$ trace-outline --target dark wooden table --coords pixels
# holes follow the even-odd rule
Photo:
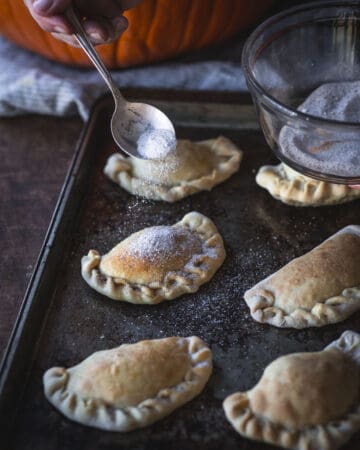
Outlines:
[[[37,116],[24,117],[0,120],[0,249],[1,253],[0,276],[1,298],[0,321],[0,360],[3,354],[40,249],[64,178],[83,124],[78,118],[68,119]]]

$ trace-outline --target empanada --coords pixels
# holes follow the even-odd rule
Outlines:
[[[349,186],[324,182],[306,176],[299,173],[283,163],[276,166],[264,166],[260,168],[256,176],[256,181],[258,185],[266,189],[275,198],[287,204],[295,206],[317,206],[338,204],[348,202],[360,198],[360,191],[352,189]]]
[[[260,282],[245,293],[244,297],[252,316],[256,321],[267,323],[279,327],[301,328],[325,325],[343,320],[360,308],[360,226],[348,226],[329,238],[320,245],[304,255],[295,259],[270,276]]]
[[[53,367],[46,372],[43,379],[45,396],[63,414],[70,419],[85,425],[112,431],[120,431],[124,432],[149,425],[168,415],[173,411],[196,396],[202,391],[212,372],[212,355],[210,350],[202,340],[195,336],[186,338],[172,337],[162,339],[141,341],[135,344],[125,344],[113,349],[96,352],[77,365],[71,368]]]
[[[360,335],[348,330],[336,341],[327,346],[323,351],[311,353],[296,353],[280,357],[267,366],[259,382],[249,391],[236,393],[226,398],[223,404],[226,416],[236,431],[247,438],[266,442],[286,448],[300,450],[335,450],[349,439],[356,431],[360,430],[360,376]]]
[[[176,151],[171,153],[168,157],[162,160],[146,160],[125,157],[117,153],[110,156],[104,169],[104,173],[113,181],[132,194],[141,196],[148,199],[174,202],[202,190],[210,190],[216,185],[226,180],[238,170],[243,153],[229,140],[223,137],[195,143],[188,140],[178,140]]]
[[[82,258],[82,276],[89,285],[97,291],[113,299],[127,301],[132,303],[155,304],[165,300],[171,300],[183,294],[195,292],[204,283],[210,280],[225,259],[225,252],[222,239],[212,221],[200,213],[192,212],[185,216],[181,221],[172,226],[158,226],[146,228],[130,236],[115,247],[108,254],[101,256],[97,251],[92,250]]]

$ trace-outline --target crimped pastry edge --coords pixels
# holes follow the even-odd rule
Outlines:
[[[276,273],[276,271],[262,280],[245,292],[244,299],[250,310],[250,313],[253,319],[261,323],[267,323],[273,326],[284,328],[293,328],[300,329],[310,327],[318,327],[339,322],[345,319],[355,312],[360,309],[360,286],[350,287],[346,288],[338,295],[332,297],[316,303],[310,311],[300,308],[295,309],[290,315],[280,308],[273,305],[276,301],[274,294],[258,286],[264,283]],[[319,245],[344,233],[351,233],[360,237],[360,226],[356,225],[350,225],[343,228],[325,240]]]
[[[309,450],[313,449],[330,450],[335,450],[350,439],[352,435],[360,429],[360,399],[354,406],[349,413],[339,419],[334,420],[325,425],[320,425],[306,428],[302,430],[291,429],[280,424],[275,423],[265,418],[259,417],[252,411],[248,396],[249,391],[233,393],[225,399],[223,403],[223,408],[227,419],[238,433],[247,438],[268,443],[295,450]],[[329,344],[324,350],[335,348],[345,353],[360,367],[360,335],[352,331],[345,331],[337,340]]]
[[[228,158],[224,161],[218,163],[208,175],[192,180],[184,181],[180,184],[170,185],[155,184],[133,176],[131,158],[125,157],[118,153],[111,155],[108,159],[104,169],[105,175],[128,192],[151,200],[171,202],[175,202],[195,193],[205,190],[210,190],[227,179],[239,169],[242,157],[242,152],[227,138],[221,136],[217,138],[198,142],[196,144],[206,145],[216,156]]]
[[[256,183],[261,187],[265,188],[274,198],[292,206],[309,206],[314,207],[339,204],[349,202],[360,197],[360,191],[352,189],[345,185],[335,184],[309,178],[300,174],[298,178],[290,179],[288,178],[284,169],[284,163],[277,165],[268,165],[260,167],[256,176]]]
[[[212,372],[212,352],[204,341],[195,336],[179,338],[188,341],[188,350],[191,362],[189,369],[185,375],[183,381],[175,386],[165,388],[159,391],[156,397],[142,401],[139,405],[123,408],[117,408],[97,399],[84,398],[66,390],[71,371],[62,367],[54,367],[46,371],[43,377],[44,391],[46,397],[51,404],[69,419],[84,425],[111,431],[125,432],[150,425],[168,415],[176,409],[191,400],[203,390]]]
[[[200,286],[210,280],[222,264],[226,255],[222,239],[214,223],[207,217],[197,212],[192,212],[185,215],[182,220],[173,225],[186,227],[198,235],[202,243],[203,253],[195,254],[185,266],[182,271],[174,271],[168,273],[162,283],[158,283],[153,286],[131,283],[124,279],[112,277],[102,274],[99,268],[101,257],[97,250],[90,250],[88,254],[81,259],[81,272],[84,279],[94,290],[114,300],[125,301],[136,304],[157,304],[165,300],[171,300],[184,294],[196,292]]]

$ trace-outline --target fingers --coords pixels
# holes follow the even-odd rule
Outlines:
[[[26,3],[32,3],[34,9],[38,14],[50,16],[51,15],[56,15],[64,12],[71,4],[76,6],[76,7],[89,12],[89,14],[96,14],[103,15],[106,17],[113,17],[120,14],[123,11],[137,6],[142,0],[63,0],[31,0]]]
[[[43,29],[48,32],[51,32],[65,34],[72,34],[72,29],[65,18],[62,14],[53,14],[50,12],[54,10],[53,6],[45,7],[47,0],[43,3],[37,3],[39,2],[43,2],[43,0],[24,0],[24,1],[30,12],[32,16],[39,25]],[[50,0],[51,5],[61,3],[64,7],[64,11],[66,8],[71,2],[71,0]],[[40,6],[44,7],[42,10]],[[48,10],[50,13],[47,13]]]
[[[112,32],[109,36],[110,41],[113,41],[120,37],[120,36],[123,32],[127,30],[129,24],[127,19],[123,16],[119,16],[115,18],[110,20],[111,26],[110,31]]]
[[[97,18],[96,20],[91,19],[87,19],[84,23],[84,27],[87,34],[95,45],[99,44],[106,43],[113,41],[119,37],[128,27],[128,22],[126,18],[122,16],[120,16],[114,19],[101,19]]]
[[[121,0],[43,0],[26,0],[26,2],[34,11],[37,15],[49,17],[56,15],[63,14],[70,5],[71,5],[84,16],[91,17],[103,17],[111,19],[122,14],[124,9]]]
[[[39,15],[49,17],[61,14],[73,3],[72,0],[26,0],[25,3],[31,6],[34,12]]]
[[[348,186],[351,188],[356,190],[360,190],[360,185],[351,185],[353,186]]]
[[[122,16],[111,21],[106,20],[102,20],[98,21],[88,20],[84,23],[84,27],[87,34],[91,41],[94,45],[98,45],[102,44],[109,43],[117,39],[126,29],[128,24],[127,19]],[[51,33],[54,37],[62,41],[75,47],[80,47],[75,37],[71,34],[59,32],[56,31]]]
[[[52,33],[54,37],[74,46],[78,46],[76,39],[72,35],[72,27],[66,19],[63,14],[70,4],[75,4],[80,14],[87,17],[83,24],[86,32],[94,45],[108,43],[115,40],[127,29],[128,25],[127,19],[121,15],[122,10],[121,0],[103,0],[100,2],[97,0],[77,0],[72,2],[71,0],[24,0],[32,16],[45,31]]]

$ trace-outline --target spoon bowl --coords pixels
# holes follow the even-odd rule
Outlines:
[[[114,141],[127,153],[139,158],[146,159],[159,159],[174,149],[176,145],[175,131],[171,122],[163,112],[153,106],[142,103],[134,103],[126,102],[126,109],[124,109],[123,104],[119,102],[115,102],[116,107],[111,120],[111,130]],[[149,138],[156,147],[151,148],[146,143]],[[166,136],[166,141],[161,137]]]
[[[81,47],[93,63],[108,86],[113,96],[115,103],[115,109],[111,121],[111,130],[114,141],[124,152],[131,156],[142,159],[161,159],[174,150],[176,146],[176,137],[174,128],[172,123],[164,113],[155,107],[144,103],[136,103],[128,102],[123,96],[113,80],[111,75],[88,38],[81,22],[77,16],[73,8],[69,7],[66,13],[67,18],[73,28],[75,37]]]

